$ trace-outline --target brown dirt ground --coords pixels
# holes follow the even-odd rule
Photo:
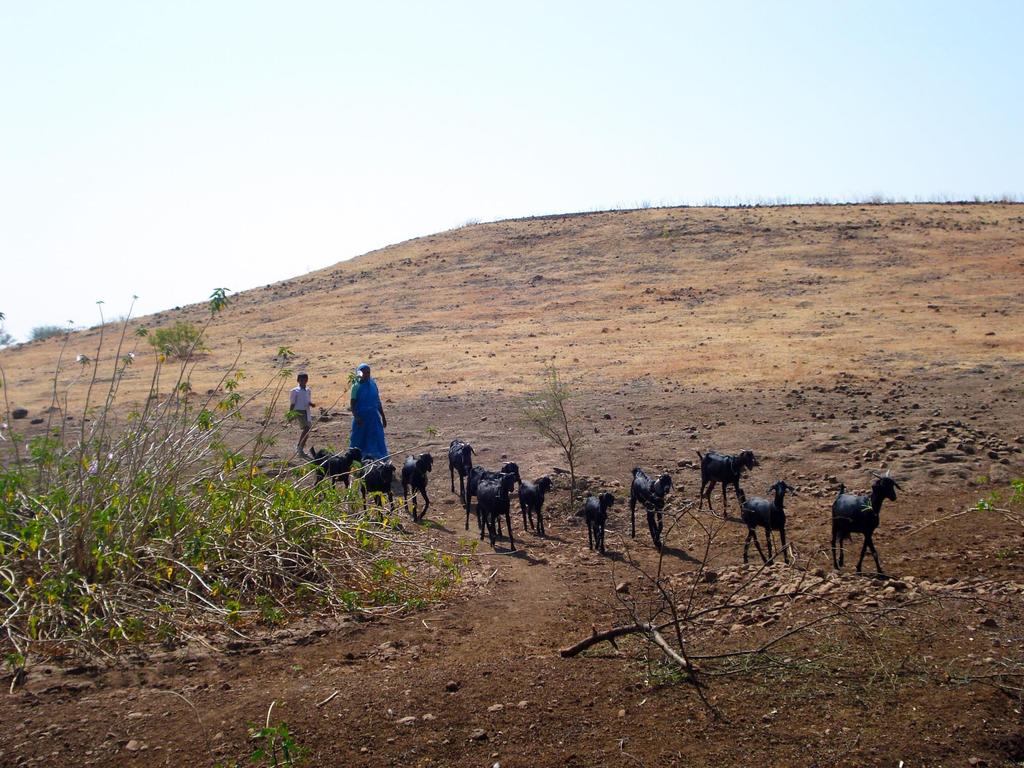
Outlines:
[[[533,478],[561,462],[516,419],[516,402],[552,358],[578,382],[577,413],[592,441],[583,465],[589,483],[617,493],[605,558],[586,551],[585,531],[554,503],[546,540],[515,527],[519,553],[483,548],[468,569],[467,588],[444,604],[393,620],[302,622],[223,652],[188,648],[104,668],[36,665],[23,688],[1,699],[0,765],[208,765],[248,760],[247,723],[261,722],[273,700],[275,722],[287,722],[313,765],[842,765],[1020,765],[1024,760],[1023,680],[993,674],[1024,669],[1024,526],[995,514],[972,513],[926,527],[1023,475],[1021,297],[1024,293],[1024,208],[999,204],[648,210],[544,218],[475,226],[403,243],[307,276],[241,294],[211,330],[211,352],[192,376],[198,391],[215,385],[243,339],[241,364],[255,381],[273,376],[278,346],[293,347],[323,402],[343,395],[345,373],[361,358],[373,361],[387,402],[393,449],[428,443],[437,451],[455,435],[471,439],[488,468],[509,456]],[[708,695],[723,717],[712,717],[686,682],[671,681],[644,642],[628,641],[563,660],[556,651],[617,618],[614,583],[625,580],[642,600],[644,585],[621,561],[626,549],[650,570],[657,562],[644,532],[629,542],[625,484],[634,464],[674,473],[677,500],[696,498],[695,449],[751,446],[763,460],[746,485],[755,494],[781,476],[802,491],[787,506],[790,538],[806,571],[774,566],[761,573],[741,566],[743,527],[725,523],[708,552],[718,583],[700,582],[698,600],[703,606],[746,575],[763,591],[781,588],[802,572],[862,623],[828,622],[788,639],[769,660],[747,666],[702,661]],[[888,467],[905,490],[887,507],[876,540],[889,582],[825,569],[829,504],[837,481],[866,489],[869,469]],[[815,603],[782,601],[692,627],[691,652],[712,653],[751,647],[814,615]],[[37,416],[46,408],[59,344],[52,340],[1,353],[12,403]],[[461,512],[441,470],[432,477],[434,526],[410,532],[452,549],[463,535]],[[664,565],[668,586],[686,588],[703,545],[697,523],[685,517],[673,533]],[[341,445],[348,434],[343,417],[319,424],[313,443]],[[144,396],[151,368],[142,354],[123,394]],[[146,325],[203,317],[200,306],[143,319]],[[95,351],[97,330],[75,334],[67,352]],[[70,365],[57,374],[62,386],[76,375]]]

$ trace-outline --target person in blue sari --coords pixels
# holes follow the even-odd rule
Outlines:
[[[372,379],[370,365],[362,362],[356,370],[357,378],[351,389],[350,405],[353,416],[350,443],[350,447],[359,448],[364,462],[369,460],[382,458],[389,455],[384,433],[387,423],[376,382]]]

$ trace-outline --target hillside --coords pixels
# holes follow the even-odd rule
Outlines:
[[[249,390],[278,375],[278,348],[290,347],[331,417],[315,426],[312,444],[341,446],[348,438],[345,379],[357,362],[371,361],[387,406],[392,451],[433,450],[430,525],[406,525],[409,537],[447,552],[467,544],[463,510],[450,490],[443,450],[454,436],[471,440],[484,467],[517,460],[525,477],[555,476],[545,538],[523,529],[512,501],[517,553],[482,542],[468,565],[463,591],[439,605],[377,622],[314,616],[262,635],[141,655],[110,668],[44,664],[0,708],[12,728],[0,734],[0,765],[114,765],[245,764],[253,748],[245,726],[263,722],[268,706],[310,752],[309,765],[816,765],[1019,765],[1024,758],[1021,686],[1024,681],[1024,500],[1009,484],[1024,475],[1024,206],[985,204],[656,209],[558,216],[475,225],[401,243],[302,277],[238,294],[209,328],[210,351],[191,373],[195,393],[213,388],[238,354]],[[588,550],[586,530],[567,507],[560,455],[523,426],[517,407],[552,360],[577,392],[572,408],[589,441],[581,464],[588,489],[614,492],[605,557]],[[742,565],[745,535],[731,491],[727,518],[716,488],[713,514],[694,508],[700,486],[696,450],[749,448],[761,459],[743,484],[751,497],[781,478],[798,489],[786,502],[787,532],[797,564]],[[844,570],[832,569],[829,508],[840,484],[864,492],[881,469],[901,483],[896,501],[886,501],[875,542],[888,578],[876,577],[870,553],[861,576],[853,574],[862,538],[847,543]],[[661,588],[677,599],[706,702],[653,644],[632,637],[564,659],[558,650],[620,622],[629,607],[652,620],[665,614]],[[60,343],[53,340],[0,352],[10,403],[38,418],[48,406]],[[627,503],[632,466],[673,474],[669,543],[659,561],[640,508],[633,540]],[[143,343],[121,394],[128,402],[146,397],[154,361]],[[201,304],[137,320],[150,329],[182,319],[205,323],[209,310]],[[95,352],[98,330],[73,333],[64,359]],[[290,460],[292,428],[283,426],[276,457]],[[80,372],[70,361],[58,375],[61,389]],[[252,427],[267,402],[251,404]],[[114,354],[109,332],[101,357]]]
[[[212,369],[228,363],[241,341],[241,366],[254,376],[269,372],[278,348],[286,345],[299,355],[294,365],[310,369],[312,385],[336,392],[356,362],[370,359],[395,400],[443,389],[452,394],[522,390],[550,359],[597,384],[645,374],[688,387],[828,381],[845,372],[867,377],[949,366],[959,370],[991,362],[1019,363],[1024,357],[1019,297],[1024,291],[1024,213],[1014,205],[896,205],[718,209],[657,209],[559,216],[475,225],[398,244],[321,271],[236,295],[231,309],[209,330]],[[51,339],[0,354],[18,403],[29,407],[47,401],[59,342]],[[204,304],[140,319],[148,327],[207,317]],[[97,331],[76,332],[71,351],[93,353]],[[215,382],[215,372],[198,367],[196,388]],[[141,356],[134,378],[148,384],[147,356]]]

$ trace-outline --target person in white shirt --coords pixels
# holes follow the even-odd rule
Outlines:
[[[289,404],[290,412],[298,414],[294,417],[300,427],[300,436],[296,448],[296,453],[303,458],[309,458],[305,451],[305,446],[312,423],[311,410],[315,405],[311,398],[311,390],[307,385],[309,376],[305,373],[300,373],[297,377],[298,386],[291,390]]]

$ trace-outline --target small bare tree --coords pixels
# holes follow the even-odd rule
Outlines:
[[[569,402],[574,396],[572,389],[560,378],[556,367],[551,363],[545,373],[545,382],[543,388],[526,398],[522,406],[522,412],[526,421],[540,436],[559,449],[569,468],[570,480],[570,510],[575,511],[577,506],[577,488],[576,469],[584,443],[583,435],[568,406]]]

